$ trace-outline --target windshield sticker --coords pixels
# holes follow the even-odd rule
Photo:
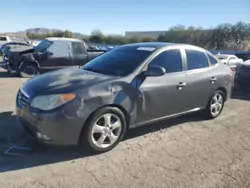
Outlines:
[[[156,49],[152,47],[138,47],[137,50],[151,51],[154,51]]]

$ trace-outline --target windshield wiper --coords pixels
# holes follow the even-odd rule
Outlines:
[[[85,69],[84,67],[84,71],[85,70],[98,73],[103,73],[101,72],[103,71],[99,70],[92,68],[87,68]]]
[[[109,75],[113,75],[117,76],[114,71],[110,70],[103,70],[92,68],[85,68],[87,69],[83,69],[85,70],[98,73],[103,74]]]

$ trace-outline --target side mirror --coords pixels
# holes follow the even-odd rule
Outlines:
[[[143,75],[146,76],[155,76],[153,77],[159,76],[163,76],[166,72],[165,68],[164,68],[160,66],[149,66],[147,70],[143,72]]]
[[[52,56],[54,54],[52,52],[48,51],[46,52],[48,56]]]

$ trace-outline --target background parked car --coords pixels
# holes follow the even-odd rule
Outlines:
[[[235,69],[237,65],[243,62],[243,60],[239,58],[234,55],[224,54],[217,54],[216,56],[221,62],[230,67],[234,69]]]
[[[87,51],[87,45],[82,41],[77,39],[67,38],[51,37],[41,41],[39,44],[31,49],[20,51],[10,52],[8,56],[8,72],[12,75],[18,75],[22,77],[33,77],[38,74],[43,72],[48,71],[75,66],[82,66],[90,60],[104,53],[99,51],[95,52],[91,52]]]
[[[239,58],[240,58],[244,61],[246,61],[250,59],[250,51],[239,51],[241,52],[236,52],[235,55],[236,56]]]
[[[238,65],[236,69],[235,78],[236,84],[237,82],[239,86],[244,90],[248,92],[250,91],[250,60],[248,60]]]
[[[118,47],[92,60],[79,69],[64,69],[38,76],[25,83],[18,93],[16,102],[17,115],[24,129],[34,138],[46,144],[67,145],[84,144],[84,149],[88,148],[96,152],[105,152],[115,147],[122,139],[127,129],[168,118],[202,110],[207,118],[215,118],[219,116],[226,100],[230,98],[232,85],[232,73],[229,67],[221,63],[209,52],[201,48],[189,45],[183,45],[164,43],[137,43]]]

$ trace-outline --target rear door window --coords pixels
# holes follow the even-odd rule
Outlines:
[[[205,68],[209,66],[208,60],[204,52],[195,50],[186,49],[185,52],[186,50],[187,64],[187,69],[189,70],[193,70],[198,69]]]
[[[211,55],[207,53],[207,55],[209,59],[211,65],[214,65],[218,63],[216,59]]]

